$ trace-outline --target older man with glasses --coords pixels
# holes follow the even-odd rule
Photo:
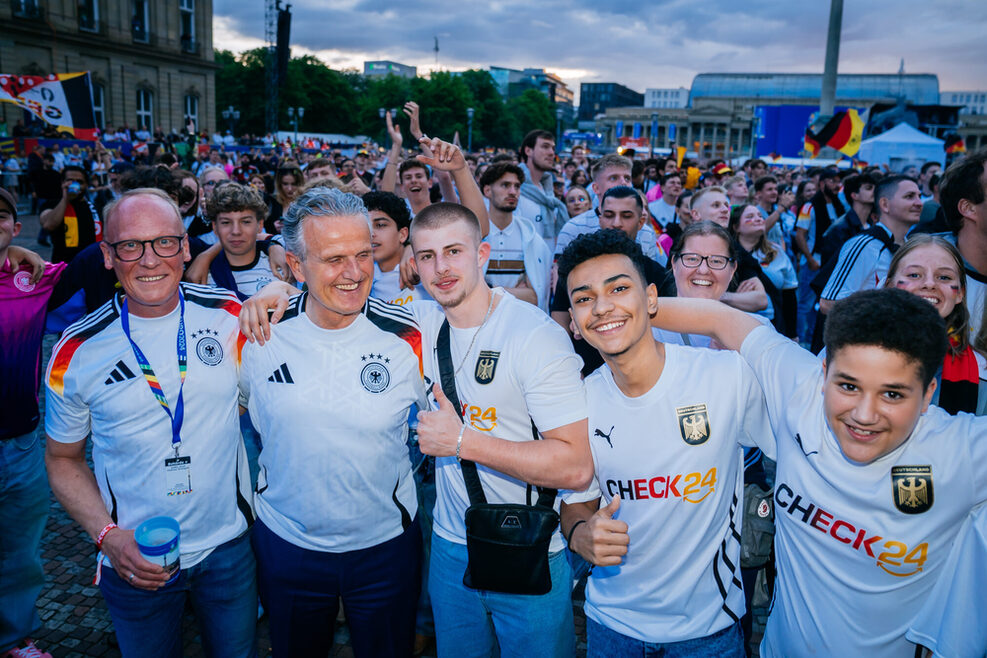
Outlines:
[[[105,267],[114,271],[124,292],[67,329],[55,348],[47,371],[46,460],[52,491],[72,517],[92,536],[99,551],[95,576],[110,610],[122,655],[174,657],[182,655],[182,614],[188,597],[196,610],[207,655],[255,656],[256,589],[255,566],[248,530],[253,520],[246,459],[238,424],[239,303],[232,293],[181,282],[183,263],[189,259],[188,240],[175,201],[159,190],[143,188],[129,191],[107,206],[105,240],[101,245]],[[144,559],[135,540],[135,529],[150,518],[168,516],[180,524],[178,571],[169,571]],[[92,470],[85,458],[86,439],[92,433]]]

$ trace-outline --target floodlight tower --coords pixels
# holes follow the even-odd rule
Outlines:
[[[278,66],[277,48],[278,18],[280,6],[280,0],[265,0],[265,39],[267,48],[266,79],[267,99],[265,117],[265,126],[267,131],[273,134],[278,131],[278,93],[280,85]]]

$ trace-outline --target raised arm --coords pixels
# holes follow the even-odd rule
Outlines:
[[[429,138],[423,135],[420,141],[423,150],[431,151],[431,155],[418,155],[417,159],[432,167],[435,171],[447,171],[451,173],[459,195],[460,203],[473,211],[479,221],[483,238],[489,233],[489,221],[483,195],[476,182],[460,149],[454,145],[437,138]]]
[[[728,349],[739,351],[748,334],[761,325],[759,321],[748,314],[730,307],[718,301],[689,298],[660,298],[658,311],[651,321],[653,326],[672,332],[699,334],[709,336]]]
[[[394,126],[390,113],[385,111],[385,121],[388,133],[391,139],[392,146],[387,156],[388,160],[381,178],[379,189],[385,192],[395,193],[397,182],[397,175],[403,141],[403,137],[399,127]]]
[[[44,211],[40,215],[39,220],[42,228],[46,231],[53,232],[59,228],[64,222],[64,217],[67,206],[70,201],[78,197],[79,193],[73,194],[69,194],[68,187],[72,181],[66,180],[61,185],[62,191],[62,195],[57,205]]]

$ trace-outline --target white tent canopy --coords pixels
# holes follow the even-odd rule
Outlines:
[[[944,167],[945,152],[943,140],[929,136],[906,123],[901,123],[896,126],[876,136],[863,140],[856,158],[872,165],[888,165],[892,172],[900,172],[910,165],[920,166],[926,162],[937,162]]]

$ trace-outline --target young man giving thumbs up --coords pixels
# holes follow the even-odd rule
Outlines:
[[[649,318],[659,310],[656,286],[645,283],[642,249],[620,231],[606,230],[580,236],[567,247],[559,260],[559,277],[570,297],[572,318],[579,335],[602,354],[605,364],[585,380],[595,478],[586,492],[566,495],[562,509],[562,526],[570,548],[595,565],[586,587],[588,656],[637,656],[660,649],[667,656],[708,655],[739,657],[745,656],[739,620],[744,613],[740,560],[743,472],[742,447],[755,445],[774,458],[774,446],[762,392],[753,372],[737,354],[656,342],[652,334]]]

